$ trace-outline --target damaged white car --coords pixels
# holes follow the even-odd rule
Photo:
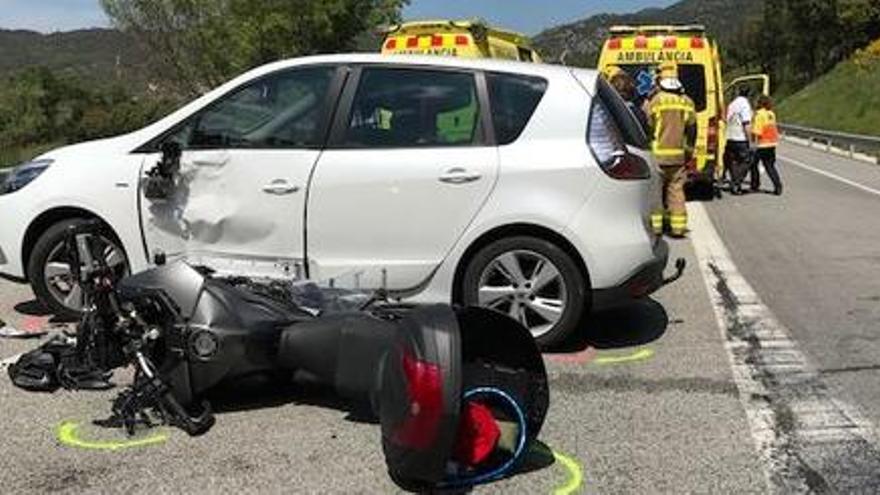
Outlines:
[[[145,129],[124,136],[57,149],[15,169],[0,183],[0,273],[30,283],[39,299],[56,312],[70,317],[82,309],[82,295],[71,272],[63,241],[66,228],[85,219],[99,218],[107,228],[102,242],[107,262],[121,272],[142,272],[160,259],[184,258],[222,273],[274,278],[307,278],[340,287],[387,289],[393,295],[422,302],[463,302],[495,308],[523,322],[543,346],[559,343],[574,331],[585,312],[646,296],[661,287],[668,256],[667,243],[650,232],[649,213],[659,200],[656,171],[649,159],[645,136],[620,99],[595,72],[555,66],[498,61],[365,55],[333,55],[289,60],[258,68],[220,87]],[[164,194],[146,193],[159,171],[163,149],[183,151]]]

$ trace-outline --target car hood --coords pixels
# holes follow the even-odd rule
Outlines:
[[[74,158],[78,161],[91,157],[130,153],[138,144],[134,134],[128,134],[120,136],[74,144],[55,149],[41,155],[36,159],[50,159],[58,162],[62,162]]]

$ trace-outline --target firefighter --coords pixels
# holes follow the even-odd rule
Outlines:
[[[664,232],[664,220],[668,219],[671,236],[677,238],[685,237],[687,230],[687,214],[684,188],[687,178],[686,165],[692,156],[697,132],[695,103],[684,93],[684,88],[678,76],[678,67],[673,63],[665,63],[659,67],[657,90],[644,105],[644,111],[647,116],[652,134],[652,151],[657,163],[662,168],[663,182],[663,210],[658,210],[653,213],[651,221],[653,230],[659,235]]]

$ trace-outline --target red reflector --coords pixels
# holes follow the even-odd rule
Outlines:
[[[614,50],[618,50],[621,49],[622,45],[622,40],[619,38],[613,38],[608,41],[608,49]]]
[[[470,41],[469,37],[464,35],[460,35],[455,37],[455,44],[458,46],[465,46],[469,45]]]
[[[434,35],[432,38],[431,43],[432,47],[442,47],[443,45],[443,38],[442,36]]]
[[[467,466],[476,466],[486,460],[496,448],[501,433],[500,428],[489,408],[481,403],[469,402],[464,408],[456,439],[454,459]]]
[[[418,37],[411,37],[407,39],[407,48],[416,48],[418,47],[419,41]]]
[[[389,39],[386,43],[385,48],[388,50],[395,50],[397,47],[397,40],[395,39]]]
[[[705,47],[705,42],[703,38],[692,38],[691,43],[691,48],[696,49],[701,49]]]
[[[678,44],[678,39],[674,37],[669,37],[664,40],[664,48],[670,49],[674,49],[677,48]]]
[[[409,410],[405,418],[394,432],[394,442],[404,447],[419,450],[426,450],[432,447],[437,439],[439,426],[443,413],[443,394],[442,373],[438,365],[419,360],[405,351],[402,361],[403,372],[407,380],[407,390],[409,405]]]
[[[635,40],[635,48],[640,49],[646,49],[648,46],[648,39],[644,36],[638,36]]]

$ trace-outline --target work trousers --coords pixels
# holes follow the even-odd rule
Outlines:
[[[685,165],[674,165],[672,166],[661,166],[663,181],[663,210],[655,211],[652,215],[652,228],[657,235],[662,234],[664,229],[664,220],[668,220],[671,236],[676,237],[682,237],[686,234],[688,221],[686,205],[685,188],[687,173]]]
[[[752,162],[751,153],[748,142],[742,141],[728,141],[725,153],[725,162],[730,171],[731,186],[731,190],[736,193],[741,191],[743,181],[748,173]]]
[[[750,186],[753,191],[760,191],[760,175],[759,164],[763,164],[766,171],[774,186],[774,193],[778,195],[782,194],[783,186],[776,165],[776,147],[770,147],[768,148],[759,148],[756,153],[751,165],[750,176]]]

